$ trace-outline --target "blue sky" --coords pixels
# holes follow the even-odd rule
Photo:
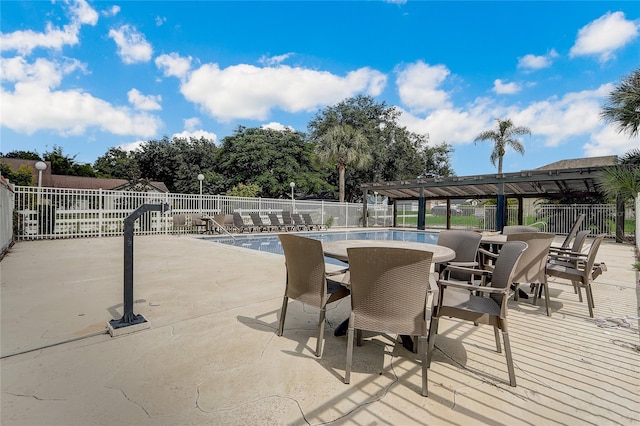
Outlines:
[[[218,142],[238,126],[307,129],[307,122],[321,109],[362,93],[402,111],[400,123],[416,133],[429,134],[431,144],[446,142],[454,146],[452,165],[458,175],[493,173],[496,169],[490,162],[491,143],[472,143],[478,133],[495,127],[494,118],[511,118],[515,124],[531,128],[532,136],[523,138],[526,154],[506,153],[505,172],[534,168],[563,159],[619,154],[640,146],[640,139],[618,134],[598,118],[603,100],[620,80],[640,66],[640,2],[412,1],[402,1],[260,1],[136,1],[60,1],[0,1],[1,47],[0,151],[27,150],[42,154],[57,145],[79,162],[93,162],[111,147],[133,148],[142,141],[170,136],[203,136]]]

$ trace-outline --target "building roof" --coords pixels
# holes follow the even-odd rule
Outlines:
[[[114,179],[60,175],[55,175],[51,173],[51,162],[45,161],[47,168],[42,171],[42,186],[56,188],[90,189],[95,190],[99,189],[108,190],[130,190],[131,183],[125,179]],[[0,162],[5,163],[13,170],[17,171],[22,165],[31,168],[33,176],[33,182],[37,183],[38,179],[38,170],[34,167],[38,160],[27,160],[11,158],[0,158]],[[168,193],[170,192],[166,185],[162,182],[151,181],[146,184],[149,189],[159,192]]]
[[[504,194],[509,197],[542,198],[584,197],[599,195],[597,183],[601,170],[617,163],[617,156],[610,156],[584,159],[565,160],[535,169],[512,173],[468,176],[434,177],[411,180],[376,183],[368,183],[361,185],[362,191],[374,191],[381,195],[394,199],[417,199],[422,196],[426,199],[496,198],[500,184],[504,184]]]

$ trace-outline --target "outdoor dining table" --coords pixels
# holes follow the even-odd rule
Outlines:
[[[432,263],[438,263],[445,262],[455,258],[455,251],[447,247],[427,243],[403,241],[389,240],[342,240],[338,241],[323,242],[323,249],[325,256],[330,257],[348,263],[348,258],[347,249],[358,247],[394,247],[408,249],[421,250],[433,252]]]

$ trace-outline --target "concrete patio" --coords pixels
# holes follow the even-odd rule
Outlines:
[[[633,247],[606,241],[600,249],[598,260],[606,263],[609,270],[594,283],[595,319],[589,318],[586,302],[580,303],[567,281],[550,282],[552,317],[545,316],[543,301],[534,307],[529,301],[509,302],[510,333],[518,387],[509,387],[504,355],[495,352],[492,328],[447,320],[441,322],[434,359],[429,372],[429,398],[420,397],[420,367],[418,357],[393,341],[396,336],[370,335],[361,347],[356,347],[350,386],[343,383],[347,338],[333,336],[332,330],[349,314],[349,298],[329,307],[324,354],[320,360],[313,355],[318,311],[291,301],[284,336],[275,336],[284,287],[284,257],[220,245],[187,236],[135,237],[135,313],[145,315],[151,328],[115,338],[106,333],[106,322],[122,316],[123,288],[123,238],[97,238],[18,242],[1,263],[1,425],[87,425],[284,424],[288,425],[351,424],[365,425],[452,424],[554,424],[631,425],[640,423],[640,349],[638,295],[640,290],[633,269]]]

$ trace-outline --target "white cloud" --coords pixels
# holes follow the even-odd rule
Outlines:
[[[368,68],[363,68],[350,72],[343,77],[328,72],[288,66],[268,67],[259,67],[243,64],[232,66],[222,69],[216,64],[205,64],[187,76],[181,87],[181,91],[187,100],[200,105],[212,116],[222,121],[237,119],[250,119],[265,120],[272,109],[277,108],[287,112],[311,111],[321,106],[330,105],[351,96],[361,93],[373,96],[379,95],[386,84],[386,76],[378,71]]]
[[[283,131],[287,130],[291,131],[295,131],[295,129],[291,126],[286,126],[280,123],[276,122],[269,122],[271,123],[264,124],[260,127],[263,129],[269,129],[279,131]]]
[[[121,144],[116,147],[119,148],[125,151],[131,152],[132,151],[138,151],[142,144],[148,141],[139,140],[138,141],[127,143]]]
[[[155,20],[156,26],[162,26],[167,20],[167,18],[166,17],[156,16]]]
[[[135,109],[142,110],[162,110],[160,103],[163,98],[159,95],[143,95],[141,92],[134,88],[127,93],[129,102],[133,105]]]
[[[163,54],[157,57],[155,61],[156,66],[162,71],[165,76],[172,76],[177,77],[180,79],[184,79],[191,68],[192,57],[182,57],[175,52],[170,54]]]
[[[88,127],[95,127],[114,134],[146,137],[155,135],[162,124],[158,117],[143,113],[137,113],[129,108],[115,106],[107,102],[81,90],[55,90],[61,83],[64,76],[82,67],[78,61],[70,60],[58,63],[41,58],[31,63],[20,57],[2,59],[3,82],[14,83],[13,91],[8,90],[3,86],[0,90],[0,125],[21,133],[30,135],[37,131],[50,130],[63,135],[78,135],[84,133]]]
[[[80,0],[73,3],[69,3],[68,11],[70,23],[60,28],[54,27],[52,23],[48,22],[45,27],[44,32],[37,32],[32,30],[18,31],[8,34],[0,33],[0,50],[5,51],[15,50],[22,55],[27,55],[37,48],[41,48],[59,50],[66,45],[75,45],[79,43],[78,35],[81,26],[86,24],[94,26],[98,20],[98,14],[84,0]]]
[[[119,6],[115,5],[114,5],[109,8],[105,10],[102,11],[101,14],[106,17],[112,17],[117,15],[120,11],[121,10]]]
[[[146,62],[151,59],[153,50],[150,43],[146,41],[145,36],[136,30],[136,28],[129,25],[123,25],[117,29],[111,29],[109,32],[109,37],[113,39],[117,46],[118,54],[120,56],[124,63],[129,64],[140,62]]]
[[[521,91],[521,86],[513,82],[509,83],[505,83],[500,79],[495,79],[494,84],[493,91],[497,94],[515,94]]]
[[[194,130],[199,126],[201,126],[201,121],[198,117],[193,117],[191,118],[184,119],[184,126],[185,130],[189,131],[193,131]]]
[[[637,22],[626,20],[623,12],[609,12],[581,28],[578,32],[576,41],[570,52],[570,57],[586,55],[594,55],[598,56],[601,62],[605,62],[614,57],[615,51],[619,49],[637,37],[639,24]]]
[[[171,138],[180,138],[189,140],[191,138],[199,139],[203,138],[215,143],[217,142],[217,135],[214,133],[205,131],[201,129],[199,130],[190,131],[186,130],[182,132],[173,134]]]
[[[599,131],[592,134],[589,142],[583,146],[584,150],[586,156],[590,157],[612,155],[619,155],[628,151],[633,148],[640,149],[640,138],[631,139],[625,134],[621,134],[616,131],[615,127],[611,126],[605,126]]]
[[[396,83],[398,86],[399,95],[402,102],[405,105],[414,113],[419,113],[438,108],[448,108],[452,105],[449,100],[449,95],[446,91],[437,89],[446,79],[450,72],[444,65],[438,65],[432,66],[421,61],[405,66],[405,68],[396,70],[397,76]]]
[[[568,93],[561,98],[553,97],[524,106],[502,106],[487,98],[478,98],[471,104],[458,108],[448,108],[440,109],[422,117],[406,112],[401,115],[399,122],[411,131],[424,134],[428,132],[433,143],[447,142],[453,145],[470,144],[481,131],[495,128],[495,117],[508,117],[519,126],[530,127],[532,134],[532,139],[547,147],[556,147],[577,137],[591,139],[590,143],[585,146],[585,152],[590,155],[596,152],[612,152],[622,147],[622,139],[611,135],[611,132],[603,132],[604,125],[599,116],[602,100],[612,89],[614,85],[606,84],[595,89]],[[530,139],[524,138],[525,144],[530,143]]]
[[[518,68],[529,70],[536,70],[550,67],[552,64],[554,58],[558,57],[558,53],[552,49],[549,53],[545,55],[537,56],[532,54],[528,54],[521,58],[519,58],[518,64]]]
[[[270,57],[266,56],[262,56],[259,60],[258,62],[264,65],[269,66],[273,66],[278,65],[280,64],[293,55],[293,53],[286,53],[286,54],[275,56]]]

